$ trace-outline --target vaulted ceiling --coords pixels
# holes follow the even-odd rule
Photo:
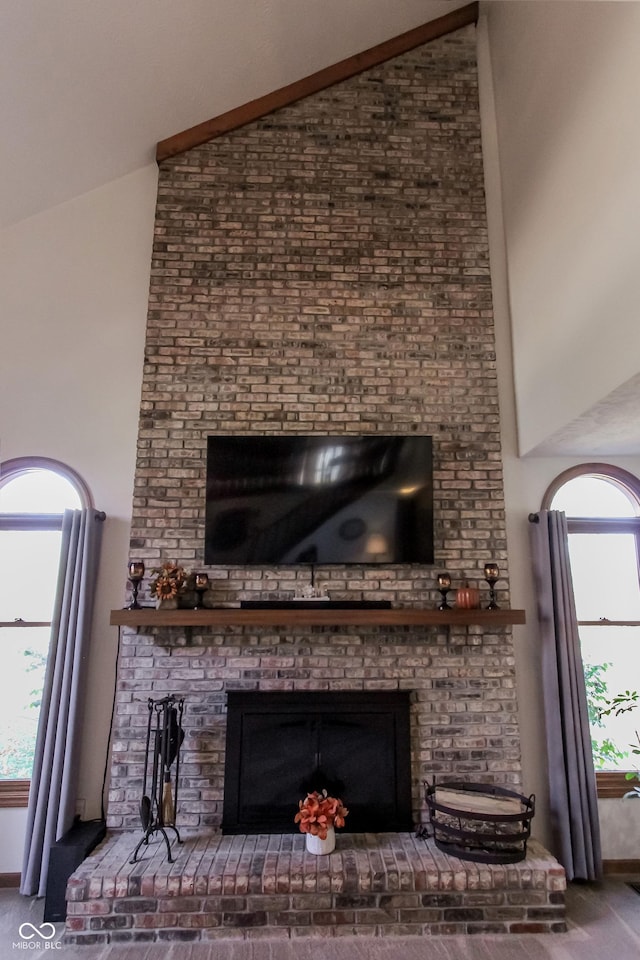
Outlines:
[[[0,14],[0,184],[0,226],[11,224],[131,172],[153,161],[157,142],[465,5],[466,0],[296,0],[63,0],[4,0]]]
[[[0,10],[0,228],[14,224],[154,162],[157,143],[315,73],[320,70],[467,5],[465,0],[181,0],[3,0]],[[640,392],[639,377],[632,377],[600,402],[548,438],[537,454],[637,454],[640,450],[640,422],[636,414]],[[539,1],[551,14],[557,0]],[[514,0],[494,7],[519,7]],[[482,8],[492,9],[492,2],[483,0]],[[600,3],[580,4],[574,6],[599,7]]]

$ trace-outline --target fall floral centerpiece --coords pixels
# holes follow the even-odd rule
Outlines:
[[[328,796],[327,790],[321,792],[315,791],[307,794],[304,800],[299,801],[299,810],[293,821],[298,823],[300,831],[307,835],[307,849],[315,853],[331,852],[335,844],[334,833],[334,827],[344,827],[348,810],[340,799]],[[328,841],[329,847],[323,848],[321,844],[310,843],[313,837],[321,841]]]
[[[172,562],[165,562],[160,568],[156,568],[152,572],[155,576],[150,585],[150,592],[159,602],[170,601],[175,601],[177,606],[177,599],[180,592],[184,586],[187,578],[184,568]]]

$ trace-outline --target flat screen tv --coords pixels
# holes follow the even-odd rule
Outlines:
[[[379,564],[433,564],[433,477],[431,436],[299,436],[214,435],[208,437],[206,489],[205,563],[210,565]]]

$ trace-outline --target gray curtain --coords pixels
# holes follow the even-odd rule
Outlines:
[[[99,552],[104,515],[90,510],[64,511],[59,572],[51,629],[51,636],[36,743],[27,819],[27,827],[20,892],[27,895],[45,896],[50,846],[72,826],[75,815],[79,743],[82,721],[85,669],[89,651],[91,621]]]
[[[568,879],[597,880],[602,873],[596,782],[592,756],[585,684],[569,558],[566,516],[560,511],[541,511],[531,526],[534,568],[542,646],[542,663],[551,819],[556,854],[566,871]]]

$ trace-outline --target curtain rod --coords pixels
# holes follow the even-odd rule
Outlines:
[[[94,514],[94,519],[101,521],[105,521],[107,516],[105,512],[103,511],[98,511],[96,510]]]
[[[539,523],[540,518],[538,513],[529,513],[528,518],[529,522],[534,523]]]

